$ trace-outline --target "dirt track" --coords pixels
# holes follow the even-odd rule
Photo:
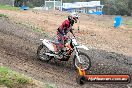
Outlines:
[[[122,25],[120,28],[116,29],[113,28],[113,22],[114,16],[110,16],[100,15],[102,16],[91,15],[79,14],[80,16],[80,33],[77,33],[76,29],[74,32],[77,37],[79,42],[84,44],[93,48],[93,47],[99,49],[108,51],[113,52],[115,52],[129,56],[132,56],[132,35],[131,37],[132,32],[131,28],[126,27],[128,26]],[[0,13],[5,14],[11,18],[12,19],[21,23],[23,23],[29,26],[31,25],[32,26],[38,27],[47,32],[49,32],[49,36],[57,35],[56,34],[56,30],[60,24],[69,14],[65,12],[53,11],[35,11],[31,10],[25,11],[14,11],[4,10],[0,10]],[[131,22],[132,21],[132,17],[125,17],[124,16],[123,21],[126,20]],[[78,25],[79,24],[75,24],[74,28],[77,29]],[[83,40],[85,41],[82,41]]]
[[[35,32],[26,27],[19,24],[14,23],[4,18],[0,18],[0,63],[11,68],[21,72],[25,74],[27,74],[39,80],[43,81],[47,81],[53,83],[55,83],[57,87],[62,88],[63,85],[63,88],[71,88],[80,87],[79,85],[76,84],[75,79],[75,74],[76,72],[70,68],[71,67],[64,65],[67,63],[60,64],[60,66],[56,65],[58,64],[50,63],[46,63],[42,61],[37,60],[36,55],[36,50],[40,42],[39,41],[40,38],[44,38],[42,34],[37,32]],[[92,67],[89,73],[96,74],[101,74],[114,73],[118,74],[121,73],[126,74],[130,73],[132,76],[132,57],[125,56],[120,54],[113,53],[109,53],[105,51],[101,50],[91,50],[87,52],[88,56],[89,54],[92,60]],[[104,84],[106,85],[100,84],[87,84],[83,86],[81,86],[81,87],[88,88],[127,88],[127,85],[125,84],[120,84],[116,85],[112,84]]]

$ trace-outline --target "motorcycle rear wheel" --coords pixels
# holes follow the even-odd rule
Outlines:
[[[50,59],[51,58],[44,53],[46,53],[51,52],[49,50],[45,45],[41,44],[38,48],[37,51],[37,55],[38,59],[46,61],[49,61]]]

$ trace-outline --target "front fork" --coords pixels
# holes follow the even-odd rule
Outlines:
[[[77,58],[80,64],[82,63],[78,53],[79,52],[77,48],[74,49],[75,51],[76,60]]]

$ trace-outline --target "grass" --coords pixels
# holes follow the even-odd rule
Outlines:
[[[8,18],[8,16],[4,14],[0,14],[0,17]]]
[[[130,25],[132,25],[132,22],[128,21],[124,21],[126,22],[123,22],[123,24]]]
[[[49,38],[51,37],[47,34],[49,33],[47,33],[41,28],[37,27],[33,27],[32,30],[40,33],[45,37]]]
[[[129,19],[125,20],[123,20],[122,24],[126,25],[128,28],[132,28],[132,20],[131,19],[127,20]]]
[[[43,82],[41,82],[26,76],[19,73],[13,71],[6,67],[0,66],[0,88],[1,88],[1,86],[9,88],[31,88],[29,87],[34,88],[37,86],[37,87],[38,88],[56,88],[56,85],[51,83]],[[36,86],[34,86],[35,84]]]
[[[8,5],[0,5],[0,9],[5,10],[18,11],[19,9],[19,8]]]
[[[128,21],[130,22],[126,22],[126,24],[128,27],[132,27],[132,22]]]
[[[55,88],[55,86],[51,84],[46,84],[45,83],[44,88]]]
[[[49,33],[46,33],[44,29],[40,27],[33,25],[29,23],[24,22],[26,23],[20,22],[15,22],[18,24],[25,26],[35,32],[39,32],[40,33],[45,37],[49,38],[51,37],[47,34]]]
[[[3,85],[9,88],[14,88],[23,86],[29,84],[29,79],[20,74],[10,70],[11,69],[9,69],[5,67],[0,67],[0,85]]]

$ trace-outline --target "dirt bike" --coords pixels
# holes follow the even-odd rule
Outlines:
[[[67,43],[68,44],[71,46],[72,50],[69,50],[66,46],[65,48],[62,52],[61,50],[61,53],[58,53],[58,48],[59,42],[49,40],[45,39],[40,39],[42,42],[42,44],[38,47],[37,52],[37,57],[42,60],[47,61],[49,61],[54,58],[55,59],[56,59],[63,61],[68,61],[72,54],[73,56],[73,65],[76,69],[77,68],[81,65],[82,69],[84,70],[88,70],[91,66],[91,61],[89,56],[85,53],[78,50],[79,49],[89,50],[86,46],[82,45],[79,45],[76,41],[75,37],[70,38],[70,36]]]

